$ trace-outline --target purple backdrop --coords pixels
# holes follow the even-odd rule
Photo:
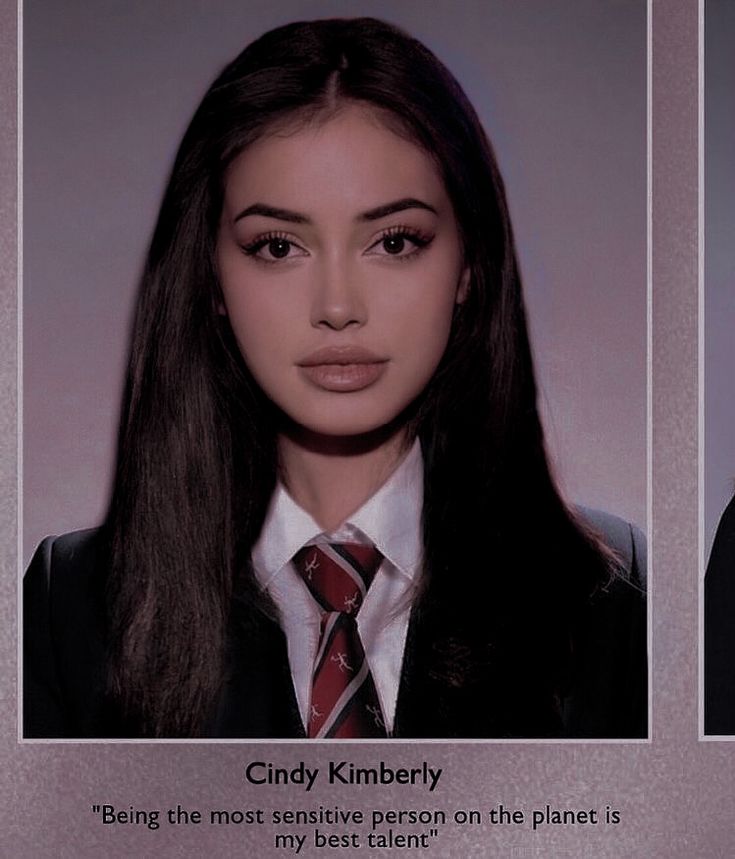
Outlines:
[[[646,526],[646,28],[643,2],[448,2],[328,2],[220,2],[215,9],[203,3],[94,2],[55,3],[27,0],[24,11],[24,552],[26,560],[42,536],[96,524],[105,506],[133,292],[166,175],[180,134],[204,90],[221,66],[261,31],[295,18],[369,13],[399,23],[427,43],[459,77],[492,135],[507,184],[521,258],[550,446],[563,488],[572,500],[607,509]]]

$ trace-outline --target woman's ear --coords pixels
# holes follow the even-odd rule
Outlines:
[[[227,316],[227,310],[225,306],[223,300],[222,302],[221,300],[217,302],[217,311],[219,315],[223,316]]]
[[[456,304],[462,304],[468,298],[471,276],[471,271],[469,266],[465,266],[461,274],[458,285],[456,296]]]

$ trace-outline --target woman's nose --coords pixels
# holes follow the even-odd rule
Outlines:
[[[341,261],[331,260],[324,263],[316,274],[318,279],[314,286],[311,323],[315,327],[326,327],[336,330],[341,330],[349,326],[362,326],[367,320],[367,307],[364,294],[359,282],[359,277],[354,268]]]

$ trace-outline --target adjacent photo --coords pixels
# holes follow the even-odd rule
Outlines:
[[[282,1],[271,9],[239,3],[119,4],[101,0],[92,19],[84,5],[24,2],[23,263],[23,496],[22,737],[27,740],[119,739],[468,740],[634,740],[648,737],[649,705],[646,577],[648,363],[646,5],[566,3],[339,3]],[[711,568],[708,646],[709,718],[735,711],[735,673],[714,654],[735,651],[735,632],[717,632],[735,597],[729,574]],[[734,318],[732,284],[719,296],[714,262],[709,312],[729,349]],[[735,525],[712,552],[734,566]]]
[[[735,253],[732,248],[735,230],[735,118],[731,94],[735,85],[735,59],[731,50],[735,36],[735,5],[721,0],[708,0],[705,5],[704,200],[705,234],[704,289],[704,521],[706,572],[704,582],[704,735],[733,737],[735,730],[735,501],[735,400],[732,382],[732,370],[735,364]]]

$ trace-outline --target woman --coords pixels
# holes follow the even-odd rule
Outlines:
[[[110,508],[102,530],[43,541],[26,576],[25,734],[29,736],[452,737],[625,737],[646,735],[645,611],[632,529],[608,516],[591,521],[570,511],[558,495],[546,458],[510,223],[499,170],[475,113],[454,78],[423,45],[384,23],[361,18],[287,25],[262,36],[225,69],[205,96],[181,144],[154,234],[138,300]]]

